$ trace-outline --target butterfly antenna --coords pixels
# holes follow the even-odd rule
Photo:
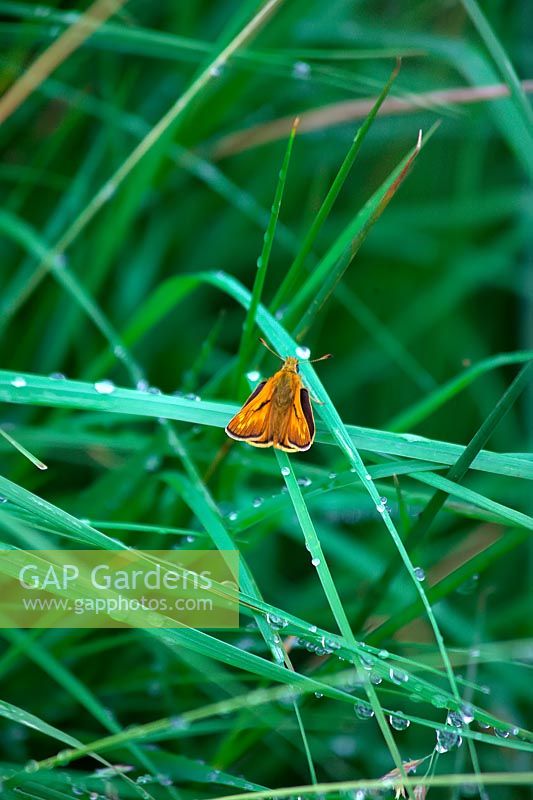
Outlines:
[[[264,339],[260,337],[259,340],[263,345],[267,349],[279,359],[282,361],[286,360],[284,359],[274,350],[269,345]]]
[[[318,358],[313,359],[308,362],[310,363],[314,363],[316,362],[325,360],[333,357],[334,356],[330,353],[326,354],[324,354],[324,355]]]

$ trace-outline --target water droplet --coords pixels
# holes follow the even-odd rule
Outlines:
[[[312,484],[312,480],[308,477],[302,477],[304,478],[299,478],[297,481],[298,485],[299,485],[303,487],[308,487]]]
[[[3,504],[8,502],[8,500],[5,496],[1,495],[0,496],[0,504]]]
[[[230,521],[234,521],[237,520],[238,516],[238,512],[234,511],[232,511],[228,514],[228,518]]]
[[[508,729],[502,729],[494,728],[494,732],[496,736],[503,739],[507,739],[508,738],[510,734],[510,730]]]
[[[100,198],[103,202],[107,202],[114,195],[117,188],[115,182],[110,180],[105,183],[102,187],[100,191]]]
[[[363,668],[367,670],[372,670],[372,667],[373,669],[375,663],[375,659],[371,656],[366,654],[361,654],[360,658]]]
[[[372,480],[372,476],[368,473],[365,474],[365,478],[367,481],[371,481]]]
[[[464,595],[469,595],[475,592],[478,585],[479,575],[474,574],[456,589],[457,593]]]
[[[449,711],[447,717],[446,722],[447,724],[457,728],[461,728],[463,724],[463,719],[461,713],[457,711]]]
[[[330,472],[328,476],[329,479],[332,480],[336,479],[337,475],[335,472]]]
[[[161,463],[161,460],[159,456],[154,454],[148,457],[145,462],[145,469],[149,472],[153,472],[157,470]]]
[[[304,346],[297,346],[295,352],[298,359],[305,360],[309,359],[311,352],[309,348]]]
[[[62,373],[58,372],[51,372],[48,377],[52,380],[60,381],[62,380],[66,380],[66,376]]]
[[[378,685],[382,683],[382,678],[379,674],[375,673],[372,673],[370,677],[371,683],[374,685]]]
[[[97,393],[106,395],[114,392],[116,387],[112,381],[106,379],[99,381],[95,382],[94,387]]]
[[[268,612],[266,615],[266,620],[270,625],[270,626],[276,630],[283,629],[289,625],[289,621],[284,618]]]
[[[222,74],[223,70],[223,64],[214,64],[209,70],[209,75],[212,77],[218,77]]]
[[[189,726],[189,722],[180,715],[177,715],[170,718],[169,721],[170,727],[174,730],[186,730]]]
[[[162,394],[161,389],[155,386],[149,386],[147,392],[154,395],[160,395]]]
[[[25,772],[33,773],[39,770],[39,762],[34,759],[30,759],[26,764],[24,768]]]
[[[431,704],[438,708],[446,708],[448,702],[446,697],[442,695],[436,694],[431,696]]]
[[[21,376],[17,376],[11,381],[11,385],[17,388],[23,387],[27,385],[26,379]]]
[[[402,731],[408,728],[410,724],[410,720],[406,719],[401,712],[396,712],[396,715],[389,715],[389,720],[391,725],[395,730]]]
[[[286,307],[280,307],[275,313],[275,319],[279,321],[282,320],[286,312]]]
[[[293,77],[301,79],[308,79],[311,73],[311,69],[310,65],[306,62],[300,61],[296,61],[293,66],[292,73]]]
[[[321,562],[319,558],[316,557],[311,560],[311,564],[315,567],[317,567],[319,566]]]
[[[311,625],[309,628],[309,632],[312,633],[316,633],[317,631],[317,626],[315,625]]]
[[[319,699],[323,697],[323,693],[318,691],[317,691],[314,693],[316,698]]]
[[[252,506],[255,508],[259,508],[264,502],[264,498],[263,498],[259,496],[252,501]]]
[[[409,678],[408,674],[404,671],[400,669],[395,669],[391,667],[389,671],[389,676],[391,681],[398,685],[408,682]]]
[[[437,742],[435,748],[435,752],[442,754],[447,752],[455,747],[460,747],[462,743],[462,738],[459,733],[452,731],[437,730],[436,733]]]
[[[137,390],[143,392],[147,392],[149,388],[149,385],[147,381],[143,379],[137,381],[136,386]]]
[[[386,510],[386,506],[381,503],[376,505],[376,509],[379,514],[384,514]]]
[[[260,378],[260,372],[256,370],[252,370],[246,374],[247,379],[251,382],[253,383],[257,382]]]
[[[194,543],[196,537],[193,535],[190,534],[185,537],[186,542],[190,544]]]
[[[386,659],[390,657],[390,652],[385,649],[380,649],[378,652],[378,656],[382,659]]]
[[[256,261],[256,265],[259,270],[261,268],[263,264],[263,260],[261,256],[259,256]],[[265,235],[266,237],[266,234]]]
[[[423,582],[424,581],[426,576],[425,573],[424,569],[421,567],[417,567],[415,568],[414,569],[414,574],[417,580],[421,582]]]
[[[359,701],[354,706],[355,713],[358,719],[362,720],[366,720],[371,718],[374,716],[374,712],[371,706]]]
[[[460,713],[462,718],[463,724],[470,724],[474,720],[475,716],[475,712],[474,707],[470,704],[465,704],[461,706]]]
[[[281,468],[281,473],[283,476],[287,476],[290,475],[290,468],[287,466],[285,466]]]

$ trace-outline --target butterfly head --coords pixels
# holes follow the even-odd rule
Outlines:
[[[288,372],[297,373],[299,372],[299,362],[297,358],[290,356],[285,358],[283,366],[283,370]]]

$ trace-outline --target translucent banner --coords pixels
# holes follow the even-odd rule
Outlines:
[[[152,628],[236,628],[239,624],[238,593],[239,551],[117,550],[73,550],[29,551],[10,549],[0,551],[0,628]]]

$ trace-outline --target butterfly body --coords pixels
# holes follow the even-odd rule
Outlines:
[[[309,392],[303,385],[298,368],[298,358],[287,356],[281,369],[268,379],[259,384],[240,410],[227,425],[226,432],[230,437],[257,447],[274,447],[290,453],[309,449],[314,439],[315,427]]]

